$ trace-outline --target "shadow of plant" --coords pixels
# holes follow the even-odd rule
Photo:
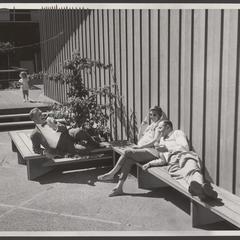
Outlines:
[[[115,117],[112,122],[115,131],[114,133],[115,137],[114,135],[115,140],[124,140],[122,135],[123,131],[128,140],[132,142],[136,143],[137,139],[137,133],[138,125],[136,116],[135,112],[131,109],[129,111],[129,107],[123,104],[123,98],[120,91],[119,86],[117,83],[117,80],[112,68],[110,70],[111,72],[113,81],[115,85],[115,89],[114,89],[116,97],[115,102]],[[121,123],[121,136],[118,135],[117,126],[116,121],[117,123],[117,118]]]

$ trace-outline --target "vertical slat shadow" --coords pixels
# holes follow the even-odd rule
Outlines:
[[[206,83],[207,79],[207,55],[208,47],[207,43],[208,37],[208,11],[206,8],[205,13],[205,34],[204,53],[204,71],[203,90],[203,117],[202,136],[202,160],[203,170],[203,174],[206,178],[206,174],[208,177],[209,180],[210,178],[210,176],[206,168],[205,167],[205,151],[206,133],[206,107],[207,89]]]
[[[179,74],[179,77],[178,82],[179,80],[178,89],[178,125],[178,129],[180,129],[181,123],[181,110],[180,112],[181,106],[181,60],[182,48],[181,50],[182,44],[182,11],[180,8],[179,13],[179,57],[178,61],[179,65],[178,64],[179,72],[178,70]]]
[[[237,171],[236,173],[237,163],[237,146],[238,140],[237,136],[238,134],[237,130],[238,126],[238,120],[239,94],[239,69],[240,45],[240,10],[238,10],[238,24],[237,47],[237,51],[236,70],[236,87],[235,92],[236,96],[235,103],[235,114],[234,131],[234,135],[233,154],[233,177],[232,181],[233,183],[232,187],[232,191],[235,195],[236,191],[236,179]]]
[[[151,54],[151,11],[149,8],[148,13],[148,17],[149,21],[148,19],[149,25],[149,57],[148,55],[149,61],[149,94],[148,92],[149,96],[149,104],[148,108],[152,107],[151,106],[151,83],[152,79],[151,72],[152,74]],[[141,115],[141,120],[139,121],[142,121],[142,112]],[[142,104],[141,106],[141,112],[142,110]],[[154,104],[155,106],[155,103]]]
[[[158,39],[158,65],[156,66],[160,66],[160,60],[161,62],[160,55],[161,57],[160,48],[161,37],[160,34],[160,10],[158,10],[158,35],[157,33]],[[158,84],[158,90],[157,95],[158,93],[157,97],[158,95],[158,106],[161,106],[160,99],[160,86],[161,88],[160,83],[160,67],[158,67],[158,74],[157,78]]]
[[[191,80],[190,85],[190,119],[189,136],[189,140],[190,148],[193,148],[194,151],[194,148],[192,146],[192,122],[193,116],[192,118],[193,107],[193,103],[192,105],[193,99],[193,80],[194,82],[193,75],[194,57],[194,11],[192,8],[191,13],[191,69],[190,76]]]
[[[220,59],[219,66],[220,64],[219,71],[220,69],[219,78],[219,90],[218,88],[219,95],[218,120],[218,128],[217,133],[218,131],[217,144],[217,154],[216,179],[216,184],[219,185],[220,169],[220,143],[221,133],[220,135],[221,129],[221,116],[222,98],[222,72],[223,54],[223,42],[224,24],[224,10],[222,10],[221,13],[221,30],[220,55]]]
[[[168,60],[167,69],[167,76],[168,74],[167,79],[167,115],[169,119],[171,119],[170,112],[170,106],[171,108],[170,103],[171,105],[170,100],[170,50],[171,52],[170,45],[170,40],[171,36],[170,32],[171,16],[171,11],[169,8],[168,13],[168,58],[167,62]]]
[[[141,88],[140,97],[140,114],[141,118],[140,121],[142,121],[142,115],[143,113],[142,114],[143,98],[143,70],[142,72],[143,67],[143,63],[142,59],[143,55],[143,47],[142,30],[143,26],[142,21],[142,10],[140,10],[140,70],[141,68],[140,73],[140,90]]]

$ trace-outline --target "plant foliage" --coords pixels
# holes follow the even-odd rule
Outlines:
[[[106,65],[99,61],[91,60],[87,58],[82,58],[79,53],[75,53],[72,58],[66,61],[64,66],[65,72],[47,76],[50,80],[57,81],[68,84],[67,102],[63,104],[54,104],[52,107],[52,111],[56,118],[64,118],[68,123],[74,127],[79,127],[85,129],[93,136],[99,136],[105,140],[111,139],[109,124],[110,118],[114,110],[112,102],[118,97],[114,93],[114,89],[116,85],[113,78],[113,84],[99,88],[87,88],[84,83],[86,83],[85,77],[87,74],[91,76],[98,69],[105,72],[107,70],[112,72],[112,65]],[[102,98],[102,102],[98,100]]]

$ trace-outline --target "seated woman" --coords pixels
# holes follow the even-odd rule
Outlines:
[[[90,135],[89,135],[83,130],[79,128],[67,128],[65,125],[58,122],[53,118],[49,117],[45,119],[44,115],[43,115],[41,109],[35,108],[30,111],[29,115],[36,125],[36,126],[32,133],[30,137],[32,141],[33,149],[34,153],[42,154],[43,152],[41,145],[45,148],[45,153],[47,157],[52,158],[56,156],[63,156],[66,154],[74,155],[77,154],[87,154],[91,150],[99,146],[98,143],[93,140]]]
[[[117,172],[121,169],[121,172],[118,184],[113,190],[113,192],[108,196],[114,196],[119,195],[123,193],[123,185],[131,169],[132,165],[136,162],[143,162],[150,161],[154,159],[158,159],[160,157],[158,151],[154,149],[154,144],[160,137],[159,132],[157,131],[159,123],[167,118],[165,114],[163,113],[161,107],[155,106],[149,110],[149,116],[152,122],[143,132],[142,127],[147,125],[147,121],[148,115],[145,119],[141,125],[138,138],[138,144],[131,149],[125,150],[123,155],[119,159],[113,169],[107,173],[103,175],[98,176],[98,180],[105,181],[112,180]]]

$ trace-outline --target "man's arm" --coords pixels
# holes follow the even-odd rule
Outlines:
[[[46,120],[47,124],[54,130],[58,132],[62,132],[66,133],[68,131],[65,125],[62,122],[64,121],[58,121],[52,117],[48,117]]]
[[[147,163],[142,166],[143,170],[146,170],[151,167],[160,166],[166,165],[167,161],[166,163],[165,157],[161,154],[159,159],[153,160]]]

